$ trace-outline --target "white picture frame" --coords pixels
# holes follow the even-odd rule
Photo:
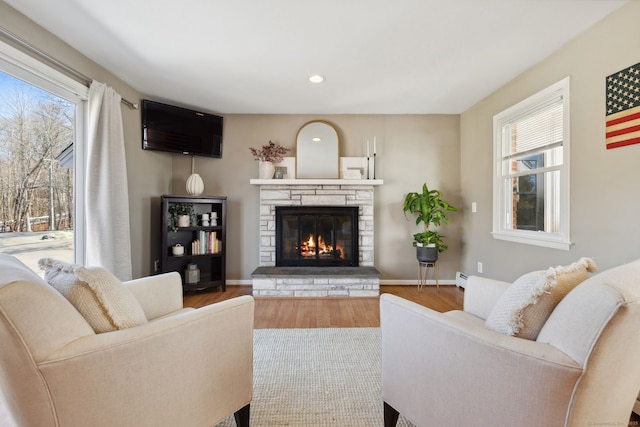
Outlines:
[[[340,179],[367,179],[367,157],[340,157]],[[356,178],[351,175],[352,171],[357,171],[360,173],[360,177]]]
[[[280,170],[283,175],[283,179],[296,179],[296,157],[284,157],[282,161],[279,163],[274,164],[276,171]]]

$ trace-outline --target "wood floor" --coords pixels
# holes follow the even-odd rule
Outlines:
[[[284,298],[260,297],[255,299],[255,320],[254,325],[256,329],[271,328],[322,328],[345,327],[380,327],[379,298]],[[394,294],[440,312],[462,308],[464,291],[456,286],[440,286],[439,293],[435,286],[427,286],[419,293],[417,286],[397,285],[381,285],[381,293]],[[251,295],[251,286],[227,286],[227,292],[213,292],[187,293],[184,298],[185,307],[200,307],[242,295]]]

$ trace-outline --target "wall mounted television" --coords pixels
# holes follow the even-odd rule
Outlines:
[[[223,118],[219,116],[161,103],[144,99],[142,103],[141,113],[142,117],[142,148],[146,150],[155,150],[192,155],[222,158],[222,142]]]

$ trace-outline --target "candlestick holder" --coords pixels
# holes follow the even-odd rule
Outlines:
[[[373,178],[375,181],[376,177],[376,154],[374,150],[373,159]]]
[[[367,166],[366,173],[366,178],[369,179],[370,179],[370,158],[371,157],[367,156],[367,163],[366,168]]]

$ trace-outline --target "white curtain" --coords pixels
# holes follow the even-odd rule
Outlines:
[[[85,197],[86,249],[86,265],[103,266],[121,280],[130,280],[132,276],[128,192],[124,137],[121,108],[121,96],[105,84],[94,81],[90,86],[89,97],[88,141],[87,149]]]

